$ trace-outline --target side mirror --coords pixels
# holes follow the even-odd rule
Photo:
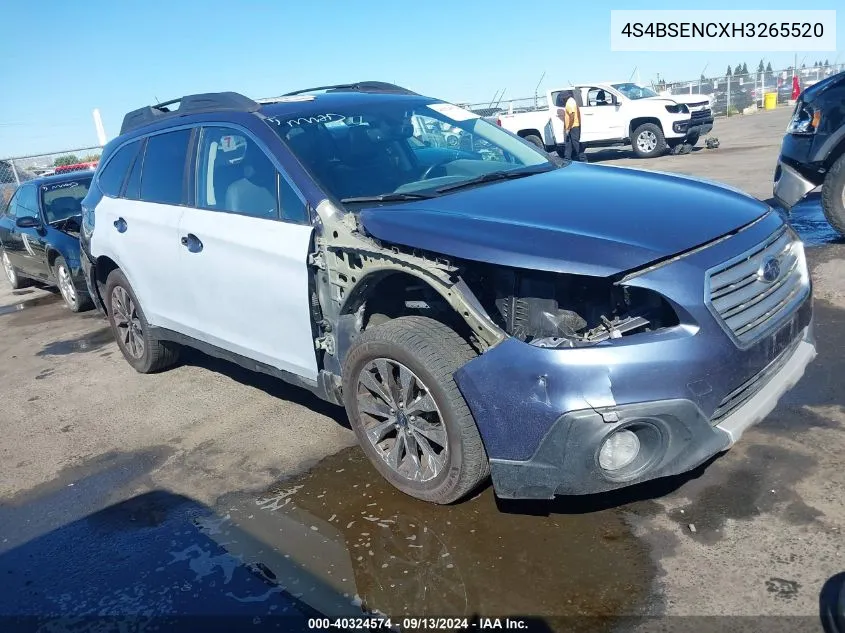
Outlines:
[[[41,226],[41,222],[37,217],[31,216],[24,216],[16,218],[16,226],[20,228],[36,228]]]

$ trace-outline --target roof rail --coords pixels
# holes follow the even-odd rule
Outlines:
[[[253,112],[258,110],[261,106],[255,101],[236,92],[219,92],[188,95],[151,106],[147,106],[130,112],[125,115],[120,131],[121,135],[130,131],[167,118],[181,116],[203,112],[228,111]],[[168,106],[179,103],[178,108],[172,109]]]
[[[287,93],[282,96],[293,96],[306,93],[323,91],[326,92],[359,92],[382,93],[412,95],[418,94],[400,86],[389,83],[377,81],[365,81],[353,83],[322,86],[313,88],[303,89]]]

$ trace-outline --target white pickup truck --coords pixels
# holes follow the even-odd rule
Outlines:
[[[546,97],[547,106],[525,111],[506,111],[495,115],[497,124],[548,151],[553,151],[564,144],[563,122],[557,115],[559,95],[570,89],[579,103],[582,121],[581,143],[587,147],[599,147],[631,145],[637,157],[648,158],[662,155],[668,147],[686,144],[694,146],[701,136],[711,132],[713,121],[710,96],[697,94],[661,96],[649,88],[628,82],[586,84],[548,91]]]

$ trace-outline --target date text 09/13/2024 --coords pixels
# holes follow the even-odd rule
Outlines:
[[[386,617],[360,617],[356,618],[313,618],[308,620],[308,628],[312,630],[360,630],[364,629],[373,630],[379,629],[386,630],[431,630],[452,631],[476,629],[481,630],[524,630],[528,628],[528,622],[518,618],[480,618],[473,620],[465,618],[409,617],[393,620]]]

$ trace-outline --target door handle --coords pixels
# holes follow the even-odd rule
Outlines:
[[[124,218],[120,217],[113,223],[115,228],[119,231],[117,232],[123,233],[127,230],[128,226]]]
[[[192,233],[188,233],[186,236],[182,236],[180,241],[182,245],[186,247],[191,253],[196,253],[202,251],[203,245],[199,238]]]

